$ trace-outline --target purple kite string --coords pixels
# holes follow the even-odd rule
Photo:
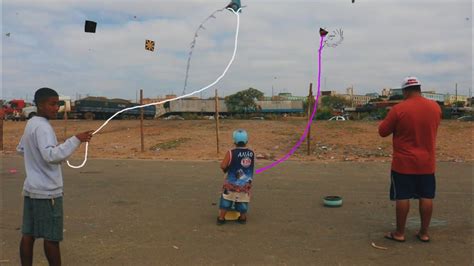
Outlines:
[[[304,132],[295,146],[283,157],[267,166],[260,168],[256,170],[256,174],[257,174],[261,173],[287,160],[299,147],[306,138],[307,135],[311,124],[314,117],[316,113],[318,105],[318,101],[320,93],[321,69],[321,53],[323,48],[323,44],[324,36],[321,36],[320,45],[318,52],[318,62],[319,60],[318,67],[318,89],[314,107],[311,115]]]

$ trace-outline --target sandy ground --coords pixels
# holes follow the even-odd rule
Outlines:
[[[306,120],[293,118],[289,120],[270,121],[246,120],[221,120],[220,129],[220,154],[216,155],[216,137],[214,121],[204,120],[169,121],[161,120],[148,120],[144,121],[145,152],[141,152],[139,121],[112,121],[94,137],[90,145],[90,158],[150,159],[195,160],[213,160],[222,158],[225,151],[232,147],[231,132],[238,128],[244,128],[250,133],[250,145],[260,157],[268,159],[278,159],[288,152],[295,145],[302,134],[306,124]],[[389,162],[392,151],[391,137],[385,138],[379,137],[377,131],[378,121],[369,122],[355,121],[314,121],[311,133],[311,155],[307,155],[306,140],[290,160],[331,161],[372,161]],[[442,161],[453,161],[460,162],[473,160],[473,138],[474,128],[472,122],[442,121],[439,131],[437,147],[437,160]],[[23,131],[26,122],[17,122],[7,121],[4,126],[4,154],[9,155],[13,153]],[[67,126],[67,136],[86,130],[96,130],[104,121],[93,121],[69,120]],[[51,121],[56,130],[58,139],[64,140],[64,121]],[[84,153],[82,149],[74,155],[75,163],[79,163]]]
[[[417,212],[414,208],[409,217],[407,243],[393,243],[382,238],[384,232],[392,229],[394,224],[394,208],[388,197],[391,138],[380,138],[377,133],[378,122],[334,121],[316,121],[312,126],[311,155],[306,155],[306,142],[289,161],[256,177],[248,225],[228,224],[220,228],[215,225],[218,197],[223,175],[218,171],[218,161],[232,145],[230,135],[235,128],[246,128],[250,135],[250,145],[260,157],[272,160],[286,154],[297,141],[306,125],[304,120],[293,119],[282,121],[262,121],[222,120],[220,130],[220,155],[216,154],[214,121],[203,120],[187,121],[169,121],[159,120],[145,121],[145,152],[140,152],[139,121],[113,121],[93,138],[90,147],[90,159],[85,168],[74,170],[64,166],[65,178],[65,240],[62,245],[64,265],[399,265],[400,261],[413,265],[472,265],[472,236],[472,122],[443,121],[440,128],[437,148],[438,170],[438,191],[432,228],[433,241],[429,244],[420,243],[413,236],[419,224]],[[1,183],[0,264],[18,265],[18,245],[22,206],[21,190],[24,177],[23,160],[13,154],[26,123],[7,121],[4,126],[4,151],[2,155]],[[103,121],[68,121],[66,135],[99,127]],[[320,198],[331,194],[344,196],[344,207],[336,209],[323,208]],[[46,265],[40,241],[36,245],[35,261],[40,265]],[[64,121],[51,121],[60,140],[64,139]],[[82,159],[83,151],[82,147],[72,158],[77,165]],[[372,248],[372,242],[389,248],[385,251]],[[258,166],[268,165],[270,160],[258,160]],[[10,173],[10,169],[17,169],[18,173]]]
[[[63,166],[65,178],[65,240],[61,245],[64,265],[401,265],[472,265],[472,195],[472,163],[442,162],[438,164],[437,179],[438,188],[431,233],[432,243],[420,243],[414,236],[419,224],[415,201],[408,220],[407,243],[396,243],[382,238],[383,233],[394,228],[394,207],[388,199],[390,163],[372,162],[288,162],[256,176],[253,189],[254,197],[250,205],[249,220],[246,226],[234,223],[221,226],[215,225],[218,195],[222,180],[217,161],[198,162],[186,161],[115,160],[92,159],[85,168],[77,171]],[[24,178],[23,162],[21,157],[3,156],[2,161],[1,178],[0,265],[18,265],[18,244],[20,236],[22,205],[21,189]],[[344,205],[340,208],[326,208],[322,206],[321,197],[333,194],[344,196]],[[35,251],[35,265],[47,265],[42,250],[42,241],[37,241]],[[372,242],[389,250],[381,250],[371,247]],[[8,173],[12,169],[18,169],[18,173]],[[269,162],[261,160],[259,166]]]

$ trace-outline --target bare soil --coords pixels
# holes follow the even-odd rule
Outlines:
[[[219,130],[220,146],[220,153],[217,155],[215,120],[188,120],[182,121],[144,120],[144,128],[145,150],[141,153],[140,128],[140,121],[134,120],[129,121],[116,120],[112,121],[97,134],[93,138],[90,144],[89,158],[196,160],[215,160],[223,157],[224,152],[233,146],[231,137],[232,131],[238,128],[246,129],[249,133],[250,139],[249,145],[262,159],[277,159],[289,152],[303,134],[306,123],[305,118],[290,118],[285,120],[221,120]],[[379,161],[383,162],[391,160],[392,146],[391,137],[382,138],[377,134],[378,121],[315,121],[312,126],[311,133],[311,153],[307,156],[307,144],[306,139],[290,160],[327,161]],[[472,148],[474,128],[472,122],[442,121],[438,134],[437,149],[437,161],[453,161],[460,162],[473,160]],[[65,136],[65,122],[60,120],[51,121],[59,140],[63,140],[68,136],[84,131],[97,129],[104,121],[68,120]],[[4,125],[4,155],[13,154],[22,134],[26,122],[19,122],[7,121]],[[83,153],[83,148],[74,154],[74,160],[81,160]]]

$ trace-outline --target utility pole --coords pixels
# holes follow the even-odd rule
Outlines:
[[[273,101],[274,91],[274,82],[277,78],[278,77],[274,77],[272,81],[272,99]]]
[[[350,97],[351,101],[351,107],[354,107],[353,100],[353,83],[351,86],[351,93]]]
[[[457,83],[455,83],[455,106],[457,102],[458,101],[457,90]]]
[[[468,102],[470,107],[472,107],[472,88],[469,88],[469,98]]]
[[[70,104],[66,99],[64,106],[64,117],[63,115],[64,123],[64,140],[68,139],[67,138],[67,134],[68,118],[68,105],[70,105]]]
[[[3,151],[3,132],[4,126],[3,127],[4,118],[4,114],[5,116],[3,109],[3,101],[1,101],[0,108],[1,108],[0,111],[0,151]]]

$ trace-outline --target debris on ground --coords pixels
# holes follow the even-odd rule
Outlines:
[[[388,250],[388,248],[386,247],[376,245],[374,242],[371,243],[372,247],[373,247],[377,249],[384,250]]]

